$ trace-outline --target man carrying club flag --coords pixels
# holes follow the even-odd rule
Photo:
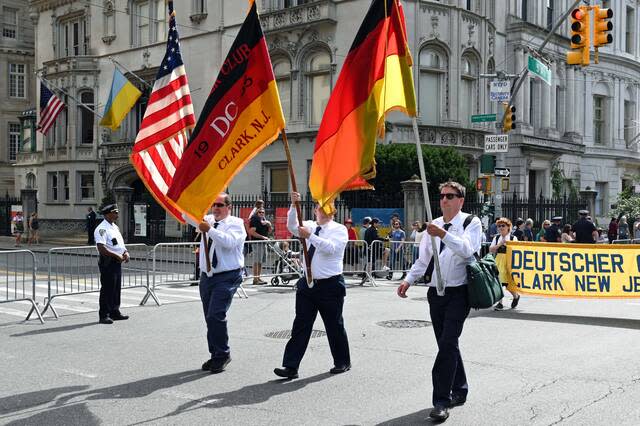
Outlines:
[[[109,97],[104,112],[103,117],[100,122],[101,126],[109,127],[112,130],[116,130],[120,125],[123,120],[135,104],[142,93],[131,83],[127,79],[118,68],[114,68],[113,78]]]
[[[285,126],[284,118],[269,54],[258,16],[255,2],[251,2],[250,10],[235,39],[215,81],[184,154],[181,164],[176,171],[167,195],[174,203],[195,221],[199,222],[220,192],[227,187],[235,175],[258,153],[276,139]]]
[[[131,161],[140,178],[157,201],[180,222],[184,222],[181,212],[166,195],[173,180],[176,169],[182,161],[183,151],[187,143],[188,133],[195,123],[195,117],[185,67],[181,55],[173,3],[171,0],[168,5],[170,14],[167,49],[158,71],[143,119],[134,144]]]
[[[344,63],[336,84],[324,113],[317,137],[310,174],[309,185],[312,195],[328,214],[333,201],[343,190],[373,189],[365,180],[375,177],[375,153],[376,139],[384,133],[384,115],[391,110],[400,110],[411,116],[416,116],[416,103],[411,68],[412,61],[407,44],[403,13],[398,0],[374,0],[358,32]]]

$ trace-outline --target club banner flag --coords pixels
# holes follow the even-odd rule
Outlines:
[[[568,244],[551,243],[507,242],[507,266],[510,278],[521,293],[539,296],[585,298],[617,298],[640,297],[640,245]]]
[[[237,173],[257,154],[277,138],[285,126],[285,122],[269,55],[254,1],[221,68],[184,153],[182,162],[176,170],[168,195],[171,200],[195,220],[200,221],[218,194],[226,188]]]
[[[412,61],[407,42],[404,14],[398,0],[373,0],[346,58],[336,84],[324,113],[315,145],[309,183],[312,195],[329,214],[332,202],[342,191],[358,189],[374,189],[365,180],[375,177],[375,154],[376,138],[384,136],[384,117],[389,110],[399,110],[410,116],[416,116],[416,104],[411,66]]]
[[[108,127],[112,130],[116,130],[120,125],[122,121],[133,107],[142,93],[123,75],[121,71],[115,68],[110,93],[104,112],[103,117],[100,122],[100,126]]]

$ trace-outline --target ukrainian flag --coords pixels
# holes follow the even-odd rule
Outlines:
[[[121,122],[135,104],[142,93],[132,84],[127,79],[116,67],[115,67],[111,89],[108,101],[105,108],[103,117],[99,124],[103,126],[111,128],[111,130],[115,130],[119,127]]]

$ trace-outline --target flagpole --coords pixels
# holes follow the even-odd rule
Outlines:
[[[119,66],[133,76],[147,87],[152,88],[153,86],[123,65],[121,63],[111,56],[107,57],[116,65]]]
[[[289,146],[286,132],[283,128],[282,135],[284,147],[288,165],[288,169],[291,181],[292,189],[293,192],[298,192]],[[302,246],[306,269],[307,284],[310,289],[314,286],[307,246],[306,242],[303,241]],[[303,226],[303,220],[299,200],[294,203],[296,210],[299,226]]]
[[[429,197],[424,163],[417,122],[417,118],[412,116],[412,122],[414,134],[416,142],[417,153],[420,173],[425,207],[427,214],[428,223],[433,220]],[[436,287],[438,296],[444,296],[444,285],[441,285],[442,281],[441,270],[439,260],[439,250],[434,236],[430,236],[432,247],[433,258],[436,274]]]
[[[45,78],[37,72],[35,72],[37,78],[46,83],[50,86],[52,86],[61,92],[65,95],[74,100],[77,104],[100,118],[103,118],[103,116],[80,101],[75,97],[71,95],[63,89],[58,86]]]

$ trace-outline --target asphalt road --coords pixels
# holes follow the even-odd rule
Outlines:
[[[383,281],[380,287],[350,287],[345,305],[345,320],[351,346],[353,369],[338,377],[327,374],[332,362],[325,337],[313,338],[300,369],[300,380],[279,381],[271,371],[280,364],[286,339],[267,337],[269,333],[290,330],[294,307],[293,289],[248,286],[249,299],[235,299],[228,318],[233,360],[224,373],[212,376],[199,370],[207,357],[205,327],[196,287],[177,287],[187,298],[180,302],[125,309],[132,319],[109,326],[96,324],[97,312],[72,312],[43,324],[0,315],[0,358],[4,372],[0,376],[0,425],[60,424],[69,425],[127,424],[180,425],[206,424],[225,425],[425,425],[431,398],[430,370],[437,350],[431,328],[425,322],[404,322],[412,328],[387,328],[379,323],[392,320],[429,320],[425,287],[411,288],[407,300],[396,298],[394,285]],[[452,410],[449,425],[640,425],[640,338],[640,300],[557,300],[523,296],[518,310],[505,312],[477,311],[468,320],[460,343],[471,387],[467,404]],[[314,328],[323,330],[320,320]]]

